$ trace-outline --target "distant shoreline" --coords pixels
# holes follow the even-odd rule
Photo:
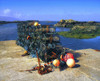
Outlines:
[[[25,21],[0,21],[0,24],[4,24],[11,23],[15,23],[28,22],[35,22],[33,21],[38,22],[47,22],[48,23],[57,22],[59,21],[45,21],[33,20],[29,20]]]
[[[0,24],[5,24],[12,23],[16,23],[27,22],[34,22],[32,21],[40,22],[37,20],[28,20],[26,21],[0,21]]]

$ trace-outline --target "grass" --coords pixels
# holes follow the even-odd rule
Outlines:
[[[97,36],[100,36],[100,32],[99,34],[94,33],[96,34],[92,33],[94,34],[90,33],[83,33],[85,34],[81,33],[77,33],[65,32],[58,32],[58,34],[63,36],[66,37],[73,38],[82,39],[86,39],[93,38]]]

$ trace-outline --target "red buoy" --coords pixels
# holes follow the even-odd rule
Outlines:
[[[64,56],[64,60],[65,62],[69,59],[74,59],[74,57],[72,53],[68,53]]]

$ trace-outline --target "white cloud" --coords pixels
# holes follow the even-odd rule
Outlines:
[[[10,9],[6,9],[3,11],[4,15],[8,15],[11,11]]]
[[[16,11],[14,11],[8,8],[5,9],[0,11],[0,16],[4,16],[17,18],[21,18],[22,16],[22,14]]]

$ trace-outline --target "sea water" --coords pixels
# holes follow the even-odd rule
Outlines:
[[[60,41],[62,46],[75,50],[84,49],[90,49],[88,48],[96,49],[100,50],[100,36],[94,37],[96,38],[86,39],[82,39],[68,38],[61,36],[60,37]],[[17,23],[10,23],[8,24],[4,24],[0,25],[0,41],[15,40],[17,39]],[[56,27],[56,32],[65,31],[69,31],[70,29],[70,28]],[[51,24],[52,25],[56,23],[57,22],[49,22],[50,23],[48,24],[48,22],[45,23],[46,22],[42,22],[41,21],[41,25],[43,23],[44,26],[44,24],[49,25],[50,25]]]

